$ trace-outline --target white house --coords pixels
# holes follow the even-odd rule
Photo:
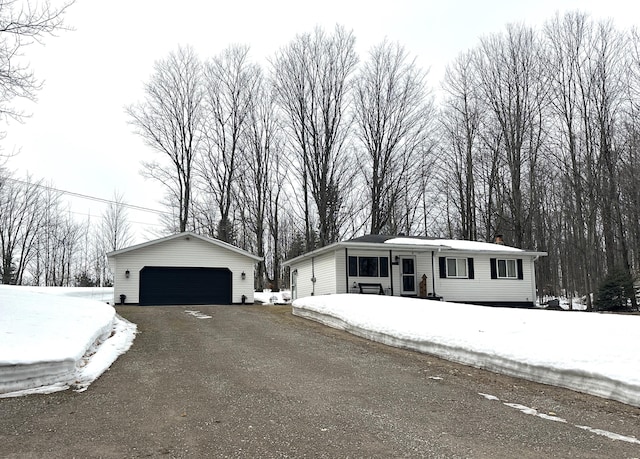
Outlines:
[[[535,261],[547,253],[524,250],[500,244],[471,241],[370,235],[346,241],[340,242],[318,249],[285,262],[291,271],[291,286],[293,299],[308,296],[341,293],[375,293],[398,296],[434,298],[457,302],[499,306],[532,307],[536,301]]]
[[[120,303],[146,305],[230,304],[254,303],[254,272],[255,264],[262,259],[228,243],[189,232],[184,232],[119,250],[106,254],[114,275],[114,304]]]

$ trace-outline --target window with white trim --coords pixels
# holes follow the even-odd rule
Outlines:
[[[472,257],[466,258],[448,257],[439,257],[439,278],[468,279],[474,279],[474,260]]]
[[[448,278],[468,278],[467,267],[467,258],[446,258],[446,270]]]
[[[516,260],[514,259],[497,259],[497,277],[499,278],[514,279],[518,279]]]

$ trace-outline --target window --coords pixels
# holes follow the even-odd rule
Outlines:
[[[513,278],[513,279],[517,278],[516,260],[512,259],[508,260],[499,259],[497,260],[498,274],[498,278]]]
[[[358,261],[357,257],[353,256],[349,256],[348,259],[348,273],[349,277],[357,277],[358,273]]]
[[[523,259],[502,259],[490,258],[491,279],[515,279],[524,280]]]
[[[358,257],[359,275],[361,277],[378,277],[378,257]]]
[[[348,277],[389,277],[389,259],[386,257],[366,257],[348,256]]]
[[[467,258],[447,258],[446,266],[447,272],[447,277],[467,278]]]
[[[474,279],[475,275],[474,270],[474,258],[459,258],[439,257],[439,278],[451,278]]]
[[[389,272],[388,267],[389,267],[388,262],[388,258],[386,257],[381,257],[379,258],[380,266],[380,277],[387,277],[389,276]]]

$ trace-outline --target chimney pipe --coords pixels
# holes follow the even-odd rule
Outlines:
[[[504,245],[503,236],[502,234],[497,234],[495,237],[495,244]]]

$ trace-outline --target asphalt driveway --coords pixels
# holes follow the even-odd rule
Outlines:
[[[640,438],[640,410],[619,403],[505,377],[367,341],[291,315],[289,307],[257,306],[151,307],[117,307],[119,314],[137,324],[140,331],[131,349],[83,393],[66,392],[0,400],[0,456],[5,457],[108,457],[444,457],[524,458],[557,457],[640,457],[640,445],[614,440],[574,427],[578,423]],[[567,418],[566,424],[540,419],[481,396],[481,392]],[[185,310],[198,311],[213,318],[201,319]]]

